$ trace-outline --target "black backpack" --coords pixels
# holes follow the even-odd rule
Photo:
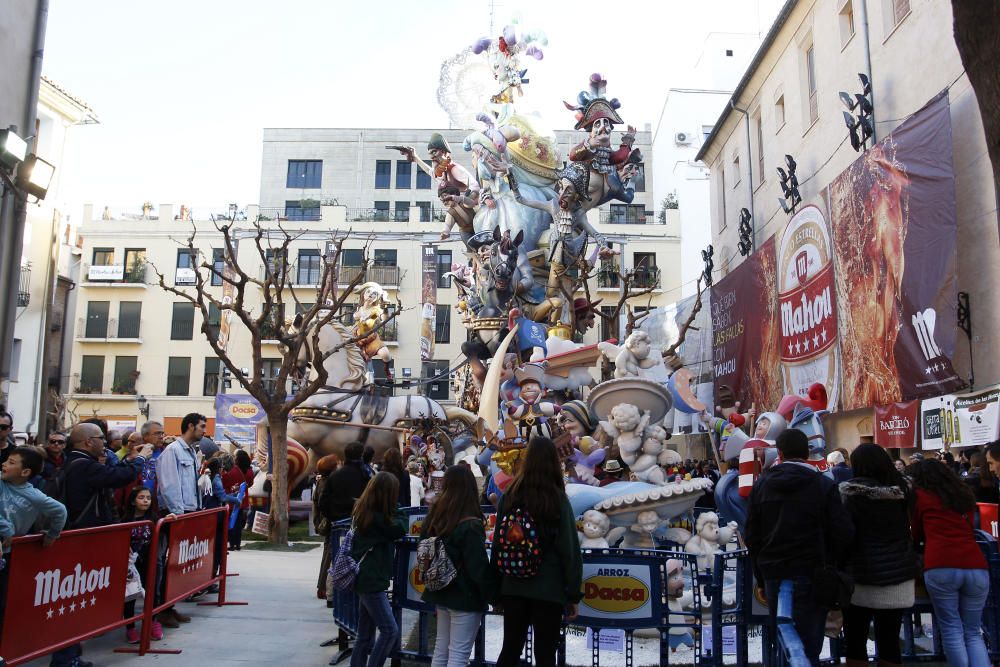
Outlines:
[[[47,481],[44,490],[45,494],[61,503],[68,508],[66,489],[69,470],[74,464],[87,459],[78,458],[66,463],[63,467],[54,477]],[[92,512],[102,492],[97,490],[92,496],[88,502],[77,516],[71,517],[67,512],[67,518],[64,530],[72,529],[79,520]]]

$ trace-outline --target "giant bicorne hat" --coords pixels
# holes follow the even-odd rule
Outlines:
[[[577,104],[563,103],[570,110],[575,111],[577,122],[575,129],[589,129],[594,122],[601,118],[606,118],[613,124],[620,124],[624,122],[616,111],[621,105],[617,98],[607,99],[605,95],[607,82],[599,73],[595,73],[590,76],[589,90],[581,91],[577,97]]]

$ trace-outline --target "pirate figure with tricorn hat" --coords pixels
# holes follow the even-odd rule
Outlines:
[[[386,146],[398,151],[417,166],[434,180],[439,198],[446,212],[445,227],[440,237],[443,241],[449,238],[453,227],[457,224],[462,240],[467,243],[474,233],[473,221],[475,213],[475,208],[479,201],[479,185],[467,169],[452,161],[450,145],[442,134],[435,132],[431,136],[427,146],[431,162],[430,166],[416,155],[415,148],[408,146]]]
[[[638,165],[642,159],[640,151],[633,148],[636,130],[631,125],[622,137],[620,147],[616,150],[611,149],[611,133],[614,125],[624,123],[616,110],[621,106],[617,98],[607,99],[605,95],[607,83],[600,74],[591,74],[589,90],[578,93],[577,104],[563,103],[567,108],[575,112],[577,122],[575,128],[589,131],[589,137],[569,151],[569,160],[585,165],[590,170],[590,181],[587,194],[595,201],[587,209],[601,205],[613,199],[631,204],[634,197],[635,186],[631,179],[638,173]]]

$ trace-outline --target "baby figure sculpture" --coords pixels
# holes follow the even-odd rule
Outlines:
[[[643,443],[643,432],[650,420],[649,412],[642,414],[636,406],[626,403],[613,406],[607,420],[599,422],[602,429],[617,442],[621,459],[631,468],[636,461]]]
[[[583,515],[582,533],[580,537],[581,548],[609,548],[610,544],[617,542],[625,531],[625,527],[617,527],[612,529],[609,517],[598,510],[588,510]]]
[[[721,552],[723,547],[731,541],[737,530],[737,525],[735,521],[731,521],[725,527],[720,527],[720,518],[715,512],[704,512],[698,516],[695,527],[695,533],[684,545],[684,551],[697,556],[699,570],[706,571],[711,571],[713,567],[715,554]]]

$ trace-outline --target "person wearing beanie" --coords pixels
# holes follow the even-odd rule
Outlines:
[[[840,483],[848,481],[852,479],[854,475],[851,467],[847,464],[844,454],[838,449],[831,452],[827,457],[827,463],[828,463],[835,482],[839,485]]]

